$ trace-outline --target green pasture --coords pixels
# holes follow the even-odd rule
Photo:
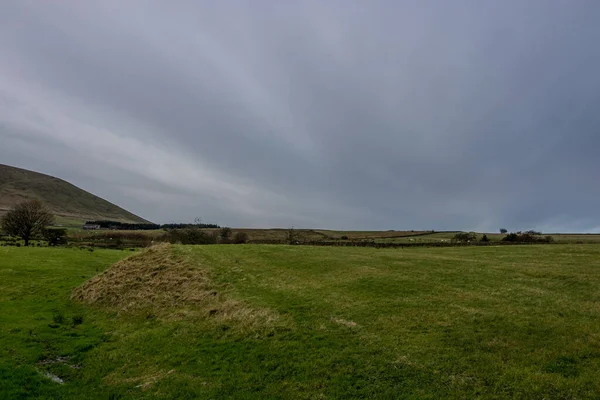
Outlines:
[[[213,310],[183,302],[130,313],[105,305],[87,305],[70,301],[71,290],[126,256],[140,257],[140,252],[54,248],[0,247],[0,398],[137,399],[141,398],[238,399],[316,399],[565,398],[600,398],[600,336],[600,245],[548,245],[389,249],[268,245],[214,245],[210,246],[173,246],[169,248],[177,260],[184,260],[203,277],[224,305]]]

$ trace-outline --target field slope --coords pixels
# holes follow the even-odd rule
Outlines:
[[[599,398],[600,388],[597,372],[600,367],[600,246],[588,245],[381,249],[266,245],[178,246],[163,245],[144,252],[94,251],[70,249],[0,248],[0,398],[26,397],[69,398],[295,398],[306,399],[367,398]],[[131,254],[128,258],[100,274],[110,263]],[[65,384],[54,383],[49,377],[61,378]]]
[[[103,199],[79,188],[63,180],[51,176],[36,172],[0,164],[0,213],[5,212],[16,204],[25,200],[38,199],[48,206],[55,214],[61,217],[80,220],[93,219],[104,219],[135,223],[144,223],[146,220]]]

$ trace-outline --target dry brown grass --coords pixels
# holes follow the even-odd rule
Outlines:
[[[356,322],[343,319],[339,318],[332,318],[332,321],[338,324],[351,328],[357,327],[357,323]]]
[[[117,263],[103,273],[91,279],[73,291],[72,299],[95,305],[106,306],[121,312],[141,309],[171,307],[201,302],[217,293],[211,289],[204,272],[173,256],[171,248],[168,244],[159,244],[141,253],[125,259]]]
[[[228,322],[234,324],[242,331],[255,331],[282,325],[278,313],[268,309],[252,307],[244,303],[230,298],[212,283],[206,271],[193,264],[188,258],[174,253],[173,245],[162,243],[116,263],[105,272],[92,278],[72,292],[72,300],[99,307],[106,308],[119,313],[136,314],[144,313],[165,320],[173,320],[207,318],[218,323]]]

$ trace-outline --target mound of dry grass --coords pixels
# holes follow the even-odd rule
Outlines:
[[[228,298],[213,285],[206,271],[200,268],[184,257],[175,255],[173,251],[173,246],[167,243],[162,243],[116,263],[102,274],[92,278],[72,292],[72,300],[122,313],[147,313],[163,319],[184,319],[206,317],[219,323],[226,322],[236,323],[240,328],[253,330],[278,326],[279,315],[271,310],[252,307],[242,302]]]
[[[205,272],[198,268],[194,267],[184,260],[174,256],[170,244],[160,244],[133,256],[127,258],[115,264],[105,272],[91,279],[73,291],[71,299],[93,305],[98,305],[112,308],[121,312],[143,309],[158,309],[204,302],[206,298],[217,295],[217,292],[211,289]]]

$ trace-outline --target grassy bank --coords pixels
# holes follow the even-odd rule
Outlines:
[[[26,395],[54,398],[354,398],[508,398],[591,398],[600,396],[596,372],[600,366],[600,315],[598,289],[600,282],[600,246],[586,245],[387,249],[241,245],[237,246],[166,246],[157,252],[135,256],[77,290],[75,302],[68,300],[72,289],[130,252],[96,250],[0,248],[0,398],[14,398]],[[43,374],[60,378],[64,384],[54,382]]]

